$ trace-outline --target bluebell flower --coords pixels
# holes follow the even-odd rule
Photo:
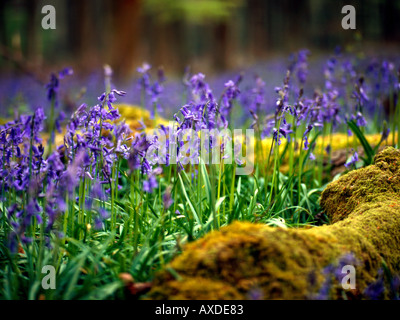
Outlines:
[[[296,68],[297,69],[296,73],[298,80],[301,84],[305,84],[308,74],[308,65],[307,61],[310,54],[311,53],[307,50],[300,50],[298,53],[297,57]]]
[[[359,160],[358,153],[356,152],[354,152],[354,154],[349,161],[344,164],[345,167],[348,168],[352,166],[355,166],[356,164]]]
[[[384,282],[383,271],[381,270],[380,269],[378,279],[370,284],[368,286],[364,291],[364,294],[368,299],[373,300],[377,300],[382,299],[385,291],[385,284]]]
[[[365,127],[367,124],[367,122],[363,116],[359,111],[355,117],[356,122],[357,126],[361,127]]]
[[[154,188],[155,190],[158,186],[158,184],[157,180],[154,175],[150,174],[148,177],[148,180],[144,180],[143,183],[143,189],[145,192],[152,193],[153,191]]]
[[[70,76],[74,74],[73,69],[69,67],[68,67],[66,68],[65,68],[59,72],[59,79],[62,79],[66,77],[66,76]]]
[[[313,128],[313,125],[309,124],[306,129],[303,135],[303,137],[305,137],[309,134],[307,133],[310,133]]]
[[[265,83],[262,79],[261,77],[257,76],[256,79],[256,83],[255,87],[251,90],[251,92],[253,96],[252,100],[250,104],[250,111],[257,113],[260,111],[261,106],[265,104]],[[245,103],[245,105],[249,104],[250,103]]]
[[[172,205],[174,201],[173,202],[171,191],[172,191],[172,187],[170,186],[168,186],[165,191],[163,197],[163,201],[164,207],[166,210]]]
[[[65,78],[66,76],[73,75],[73,70],[70,68],[66,68],[62,70],[57,75],[53,73],[51,74],[49,83],[46,84],[47,94],[47,99],[50,101],[54,101],[56,107],[58,104],[58,96],[59,84],[59,80]]]
[[[331,152],[331,146],[329,143],[325,149],[325,152],[329,155]]]
[[[264,300],[264,294],[263,290],[257,287],[250,289],[247,294],[247,299],[250,300]]]
[[[307,150],[309,149],[309,144],[307,136],[306,136],[302,139],[304,139],[304,148],[302,149]]]
[[[224,92],[222,96],[222,110],[223,114],[228,115],[231,109],[232,109],[232,105],[233,101],[237,98],[240,93],[240,91],[236,84],[236,83],[231,80],[224,84],[225,88]]]

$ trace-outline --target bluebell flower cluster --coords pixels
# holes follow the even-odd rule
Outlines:
[[[348,265],[355,267],[360,265],[360,261],[351,253],[347,253],[342,256],[335,262],[330,264],[324,268],[321,272],[325,279],[322,285],[316,294],[311,294],[309,299],[320,300],[328,300],[332,298],[332,294],[334,289],[341,287],[343,278],[348,274],[343,272],[343,267]],[[312,291],[315,284],[313,280],[315,277],[315,271],[309,275],[310,285],[310,291]]]
[[[153,66],[147,63],[143,63],[141,67],[137,68],[137,72],[141,75],[138,81],[138,86],[142,93],[142,106],[146,108],[148,107],[145,101],[149,101],[151,106],[154,106],[151,109],[151,115],[153,119],[156,111],[161,113],[163,110],[160,103],[160,96],[164,91],[164,87],[163,85],[166,81],[166,79],[163,68],[159,68],[157,72],[157,80],[152,83],[152,80],[150,72]],[[146,99],[147,96],[150,99]]]
[[[120,118],[118,110],[112,106],[119,96],[124,96],[125,92],[114,89],[107,93],[103,93],[99,98],[99,104],[89,108],[83,103],[72,116],[67,126],[63,144],[58,146],[56,150],[46,156],[41,135],[44,129],[44,124],[46,117],[42,108],[37,108],[33,115],[23,116],[0,127],[0,151],[2,155],[0,160],[1,196],[2,203],[8,205],[6,218],[11,229],[9,236],[9,245],[12,252],[16,252],[19,243],[32,243],[32,226],[38,224],[45,224],[45,230],[46,234],[53,230],[59,216],[63,215],[67,208],[66,198],[73,199],[76,194],[76,189],[85,178],[93,187],[84,200],[91,207],[91,200],[93,196],[100,200],[105,185],[114,186],[112,170],[119,158],[129,159],[131,148],[128,143],[131,139],[131,129]],[[52,75],[52,80],[48,87],[48,98],[56,99],[60,79],[72,73],[69,69],[65,69],[58,76]],[[108,218],[108,213],[102,208],[96,208],[99,214],[95,221],[95,226],[100,226],[102,221]],[[61,112],[59,117],[54,121],[61,132],[61,122],[66,116]]]

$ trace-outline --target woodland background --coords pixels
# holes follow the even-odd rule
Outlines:
[[[224,70],[245,66],[270,57],[288,53],[306,47],[314,52],[332,52],[338,43],[350,50],[361,44],[379,52],[382,48],[396,50],[400,41],[400,28],[398,24],[400,16],[400,1],[365,0],[361,1],[321,0],[121,0],[0,0],[0,72],[31,72],[44,79],[48,76],[48,70],[68,65],[83,72],[101,68],[104,63],[109,63],[118,77],[130,77],[144,61],[156,66],[162,65],[168,73],[181,74],[187,65],[206,73],[217,73]],[[347,4],[355,5],[357,12],[357,30],[342,30],[341,25],[341,8]],[[54,5],[57,13],[57,30],[43,30],[41,26],[41,8],[48,3]]]

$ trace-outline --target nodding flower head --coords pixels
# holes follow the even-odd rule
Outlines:
[[[365,92],[364,87],[364,78],[360,78],[356,84],[355,83],[355,88],[352,94],[352,98],[355,99],[359,107],[363,107],[364,106],[369,102],[369,98]]]
[[[300,84],[304,84],[306,82],[308,74],[308,63],[307,61],[310,54],[309,50],[304,49],[306,50],[300,50],[297,55],[296,72],[297,77]]]
[[[257,76],[256,79],[256,83],[255,87],[251,91],[254,97],[250,107],[253,111],[258,112],[260,107],[265,104],[265,83],[262,79],[261,77]]]
[[[158,183],[157,180],[153,174],[150,174],[148,177],[148,179],[143,181],[143,189],[145,192],[152,193],[154,189],[155,189],[158,187]]]
[[[143,63],[143,64],[141,67],[137,68],[138,73],[140,73],[140,77],[138,81],[139,88],[145,91],[149,90],[150,86],[150,74],[149,72],[152,66],[147,63]]]
[[[190,80],[190,85],[192,92],[192,94],[193,102],[198,103],[207,103],[207,101],[211,101],[214,100],[212,92],[209,86],[205,81],[205,75],[201,73],[195,75],[194,74]]]
[[[362,114],[361,112],[357,112],[357,114],[355,115],[351,115],[350,119],[351,121],[355,121],[357,126],[360,127],[365,127],[367,125],[367,121],[366,120]]]
[[[47,97],[49,101],[51,101],[57,97],[57,95],[59,84],[59,80],[57,76],[53,73],[51,75],[49,83],[46,85],[47,93]]]
[[[151,171],[150,164],[146,158],[146,154],[149,148],[154,142],[148,140],[145,133],[141,133],[136,135],[132,143],[128,160],[128,163],[131,170],[132,171],[139,169],[142,169],[142,172],[146,173]]]
[[[345,167],[348,168],[352,166],[355,166],[356,164],[359,160],[358,153],[356,152],[354,152],[354,154],[349,161],[344,164]]]
[[[57,97],[59,88],[59,80],[64,79],[66,76],[73,75],[73,70],[70,68],[64,68],[64,69],[60,71],[57,75],[53,73],[51,74],[49,83],[46,84],[47,94],[47,99],[50,101],[54,101],[56,106],[58,105],[58,101]]]
[[[384,273],[382,269],[381,268],[378,272],[378,279],[370,284],[368,286],[364,291],[364,294],[368,299],[373,300],[378,300],[382,299],[385,292],[385,288]]]
[[[231,80],[226,83],[225,84],[225,88],[224,92],[222,96],[222,108],[221,112],[224,116],[228,116],[231,110],[233,105],[233,101],[239,96],[240,92],[239,88],[237,87],[236,83]]]

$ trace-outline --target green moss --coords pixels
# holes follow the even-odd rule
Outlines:
[[[349,173],[328,186],[321,196],[321,204],[333,223],[332,225],[305,229],[281,229],[258,224],[236,222],[193,243],[187,245],[183,253],[172,261],[169,266],[177,272],[181,278],[177,280],[166,270],[160,272],[156,277],[153,288],[147,297],[154,299],[245,299],[250,297],[252,290],[261,290],[264,299],[303,299],[310,298],[319,291],[326,279],[322,270],[329,265],[336,265],[341,256],[351,252],[359,262],[356,268],[356,290],[344,292],[340,283],[333,283],[331,290],[335,297],[341,298],[343,293],[350,297],[360,298],[367,285],[375,280],[384,259],[390,271],[394,272],[400,270],[400,185],[398,161],[400,157],[399,151],[389,147],[375,157],[375,165]]]

